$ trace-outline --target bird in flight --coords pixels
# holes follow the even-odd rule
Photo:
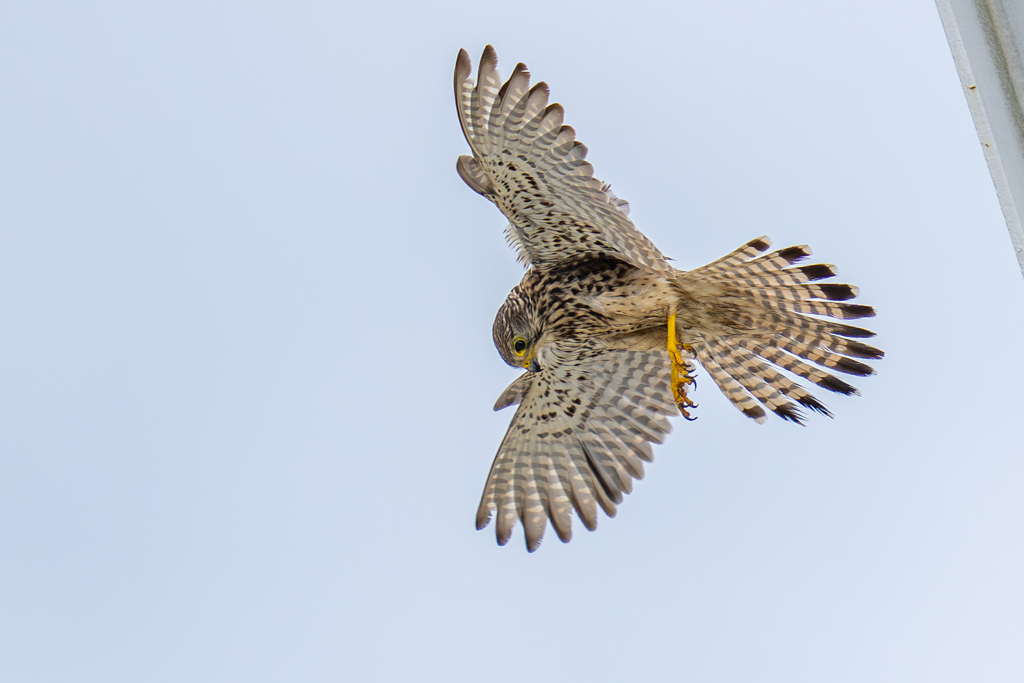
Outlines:
[[[690,271],[677,270],[628,217],[628,204],[597,179],[572,128],[563,124],[563,106],[551,103],[545,82],[531,86],[527,66],[520,62],[502,85],[495,50],[486,46],[473,83],[471,61],[465,49],[457,57],[454,82],[458,116],[472,154],[458,157],[457,171],[468,186],[495,204],[508,219],[507,236],[528,269],[497,313],[492,334],[499,354],[509,365],[526,370],[500,395],[494,410],[519,404],[492,466],[477,515],[477,529],[483,529],[494,515],[498,544],[506,544],[518,520],[522,522],[529,551],[539,547],[549,521],[563,543],[571,539],[573,510],[589,531],[596,528],[598,506],[610,516],[652,459],[651,443],[661,443],[671,428],[670,415],[692,419],[694,375],[698,362],[726,396],[745,416],[764,423],[769,412],[797,424],[805,419],[800,407],[831,417],[828,408],[783,370],[829,391],[847,395],[859,392],[832,372],[865,377],[875,371],[862,360],[883,358],[883,352],[858,340],[875,333],[828,319],[848,320],[875,316],[871,306],[847,303],[859,293],[852,285],[819,282],[835,275],[833,265],[796,265],[811,253],[804,245],[769,252],[769,238],[760,236],[714,262]]]

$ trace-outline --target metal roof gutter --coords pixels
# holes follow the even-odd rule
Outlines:
[[[938,9],[991,174],[1019,263],[1024,272],[1024,151],[1024,0],[936,0]]]

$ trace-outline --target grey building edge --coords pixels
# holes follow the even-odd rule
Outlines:
[[[935,0],[996,190],[1022,273],[1024,273],[1024,227],[1021,222],[1024,209],[1024,46],[1024,0]]]

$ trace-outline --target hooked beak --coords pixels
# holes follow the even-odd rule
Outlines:
[[[531,360],[528,366],[528,370],[535,373],[541,371],[541,367],[535,358],[531,358]]]

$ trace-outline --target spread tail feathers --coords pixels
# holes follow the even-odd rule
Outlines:
[[[780,370],[785,370],[827,390],[847,395],[860,393],[831,372],[860,376],[875,374],[873,368],[858,359],[881,359],[885,353],[856,339],[874,337],[874,332],[826,319],[850,320],[875,316],[873,307],[845,302],[859,294],[855,286],[817,282],[835,276],[834,266],[823,264],[795,266],[812,252],[804,245],[766,253],[771,242],[763,236],[716,261],[695,270],[679,274],[680,290],[706,294],[696,300],[712,301],[699,314],[712,322],[713,333],[703,333],[689,342],[699,362],[733,404],[749,417],[763,423],[768,409],[784,419],[803,424],[800,406],[831,417],[829,410],[803,387]],[[686,338],[685,328],[679,333]]]

